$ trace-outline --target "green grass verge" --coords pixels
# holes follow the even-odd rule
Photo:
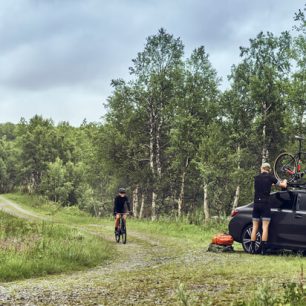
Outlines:
[[[163,235],[168,237],[179,238],[185,241],[187,240],[192,241],[196,243],[202,242],[206,242],[210,241],[215,234],[227,232],[228,220],[212,220],[203,225],[199,225],[189,224],[182,220],[174,220],[165,217],[153,222],[148,220],[144,220],[130,219],[128,221],[130,226],[135,229],[149,233],[154,234]]]
[[[101,264],[110,258],[114,251],[110,243],[97,236],[87,234],[78,230],[61,225],[47,222],[31,222],[14,217],[3,212],[0,212],[0,281],[8,281],[45,275],[75,270],[79,270]]]

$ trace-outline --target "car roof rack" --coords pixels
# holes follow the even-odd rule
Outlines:
[[[302,184],[300,183],[289,183],[287,184],[287,188],[289,187],[293,188],[304,189],[306,190],[306,182]]]

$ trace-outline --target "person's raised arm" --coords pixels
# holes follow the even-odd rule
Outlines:
[[[281,181],[278,180],[274,185],[279,187],[283,189],[286,189],[287,187],[287,180],[286,179]]]
[[[286,189],[287,187],[287,182],[286,178],[285,180],[279,180],[274,176],[272,174],[271,179],[271,183],[276,186],[278,186],[283,189]]]
[[[287,187],[287,180],[286,179],[279,182],[279,187],[286,189]]]

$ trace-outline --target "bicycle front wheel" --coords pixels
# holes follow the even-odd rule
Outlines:
[[[274,173],[276,177],[278,180],[282,180],[286,179],[288,182],[292,182],[296,179],[297,163],[293,155],[288,153],[282,153],[276,158],[274,166]]]
[[[125,244],[126,244],[127,239],[127,235],[126,230],[122,233],[122,243]]]
[[[120,241],[120,233],[116,233],[115,235],[115,239],[118,244]]]

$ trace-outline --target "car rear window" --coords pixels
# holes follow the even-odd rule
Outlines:
[[[271,208],[284,209],[292,210],[295,196],[296,195],[290,192],[283,192],[279,193],[271,194],[270,199]]]
[[[299,193],[297,200],[297,210],[304,211],[306,211],[306,193]]]

